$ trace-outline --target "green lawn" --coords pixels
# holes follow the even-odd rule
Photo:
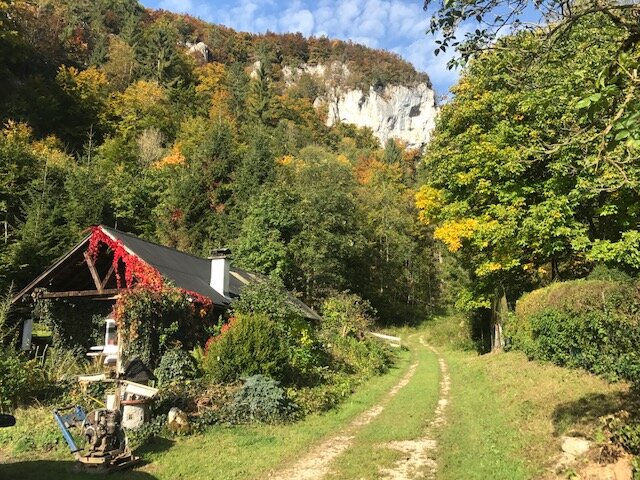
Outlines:
[[[542,476],[554,466],[553,458],[560,453],[559,436],[565,434],[593,436],[598,426],[598,417],[628,407],[633,401],[626,384],[610,384],[602,379],[584,372],[529,361],[520,353],[512,352],[479,356],[473,353],[450,351],[445,352],[452,379],[452,399],[448,413],[448,423],[439,436],[440,466],[438,478],[443,480],[466,479],[503,479],[507,480],[528,479]]]
[[[147,464],[135,471],[117,474],[119,479],[173,479],[179,478],[215,480],[264,478],[266,473],[304,454],[315,442],[337,430],[358,415],[378,402],[384,395],[407,371],[411,354],[405,350],[398,354],[396,366],[383,376],[374,378],[361,387],[338,408],[322,415],[313,415],[300,422],[290,425],[264,425],[229,427],[213,427],[203,435],[167,440],[161,439],[150,445],[141,453]],[[16,455],[6,443],[0,453],[0,459],[11,455],[13,463],[0,465],[0,480],[20,478],[37,478],[74,479],[96,478],[94,475],[79,474],[72,471],[73,462],[61,459],[60,450],[45,455],[30,451]],[[29,411],[22,411],[18,413],[24,415]]]
[[[480,356],[453,349],[449,346],[438,347],[446,360],[451,378],[450,402],[446,410],[447,423],[437,431],[437,478],[443,480],[475,479],[512,480],[536,478],[545,475],[553,464],[553,458],[560,453],[558,437],[563,434],[576,434],[590,437],[597,436],[598,417],[623,409],[633,409],[634,398],[626,384],[612,384],[586,373],[528,361],[523,355],[513,352]],[[409,351],[399,351],[397,366],[385,375],[371,380],[336,409],[323,415],[314,415],[294,424],[273,426],[263,425],[212,428],[202,435],[170,440],[158,439],[140,452],[147,463],[137,470],[117,475],[122,479],[261,479],[292,464],[324,439],[338,433],[361,413],[380,402],[385,408],[372,422],[356,430],[351,447],[334,461],[329,478],[333,480],[357,478],[378,479],[380,468],[389,468],[403,455],[385,446],[390,441],[422,438],[433,414],[438,397],[440,375],[435,354],[418,344],[419,334],[429,337],[432,327],[428,325],[417,330],[403,330],[400,335],[408,339]],[[96,478],[72,472],[72,457],[59,448],[47,453],[32,451],[29,438],[9,441],[9,428],[0,432],[0,480],[40,478],[65,479]],[[18,420],[40,443],[51,435],[52,420],[45,409],[18,411]],[[418,366],[410,382],[391,399],[387,394],[415,362]]]

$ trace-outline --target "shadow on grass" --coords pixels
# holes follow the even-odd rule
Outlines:
[[[26,461],[18,461],[7,463],[0,463],[0,480],[28,479],[76,480],[100,478],[104,476],[96,473],[82,470],[75,461],[69,460],[30,460]],[[154,437],[147,441],[145,445],[135,450],[134,455],[141,457],[141,461],[133,468],[121,470],[114,473],[114,477],[108,477],[120,480],[155,480],[158,478],[139,469],[150,463],[145,457],[151,454],[156,454],[165,452],[171,448],[175,442],[173,440],[160,437]]]
[[[8,463],[0,464],[0,480],[30,479],[74,480],[93,479],[103,477],[103,475],[79,471],[75,461],[62,461],[37,460],[33,461],[21,461],[13,463]],[[116,473],[118,480],[154,480],[158,478],[145,472],[133,470],[124,470]]]
[[[144,459],[145,454],[156,454],[161,453],[167,451],[174,445],[175,441],[167,438],[161,437],[151,437],[141,446],[135,450],[134,454],[140,456]]]
[[[619,392],[604,394],[589,394],[575,401],[563,403],[557,406],[553,415],[554,430],[556,435],[561,435],[566,433],[571,430],[579,430],[582,428],[591,426],[597,423],[599,417],[605,416],[622,410],[626,410],[635,416],[640,414],[640,396],[637,391],[629,391],[627,392]]]

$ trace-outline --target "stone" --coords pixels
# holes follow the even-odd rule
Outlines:
[[[578,457],[584,454],[589,450],[591,446],[591,442],[583,438],[577,437],[572,437],[563,436],[561,439],[561,447],[562,451],[571,455]]]
[[[187,415],[183,411],[176,407],[172,407],[168,414],[168,419],[167,426],[170,431],[178,433],[188,433],[190,430],[190,424]]]
[[[185,45],[189,54],[192,54],[197,57],[201,57],[204,63],[208,62],[209,58],[209,49],[207,45],[203,42],[192,43],[190,42],[186,42]]]

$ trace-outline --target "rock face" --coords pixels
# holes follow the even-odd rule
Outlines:
[[[427,83],[411,85],[389,85],[382,87],[371,86],[367,92],[357,89],[349,89],[344,86],[349,84],[350,73],[346,65],[335,63],[331,65],[302,66],[294,70],[284,67],[283,72],[286,83],[293,84],[301,75],[306,74],[320,79],[324,85],[326,93],[315,101],[314,106],[318,108],[327,107],[326,124],[331,126],[339,122],[347,123],[370,128],[383,145],[391,138],[403,141],[407,148],[418,148],[423,146],[429,141],[439,109],[435,101],[435,92]]]
[[[435,125],[437,110],[433,91],[425,83],[414,86],[388,86],[378,89],[371,87],[367,93],[357,90],[353,90],[338,94],[330,99],[328,113],[327,124],[332,125],[338,122],[351,123],[361,127],[368,127],[372,129],[373,133],[384,145],[389,138],[399,139],[406,143],[408,149],[421,147],[428,142],[432,131]]]

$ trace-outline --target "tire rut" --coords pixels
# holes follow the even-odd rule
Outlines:
[[[416,371],[419,363],[414,363],[409,368],[407,372],[398,383],[391,388],[380,402],[358,416],[341,432],[321,442],[292,466],[282,471],[273,473],[270,478],[285,480],[320,480],[330,472],[333,461],[352,446],[355,436],[359,430],[370,423],[383,412],[387,403],[403,388],[408,385]]]
[[[433,418],[427,426],[424,437],[415,440],[397,441],[388,443],[383,446],[403,453],[403,458],[390,468],[380,470],[381,478],[392,480],[411,480],[419,478],[434,479],[438,468],[436,457],[438,445],[435,436],[435,431],[446,424],[446,409],[448,405],[451,386],[451,382],[446,362],[436,349],[425,342],[423,336],[418,340],[425,347],[431,350],[437,356],[440,372],[439,399],[433,414]]]

